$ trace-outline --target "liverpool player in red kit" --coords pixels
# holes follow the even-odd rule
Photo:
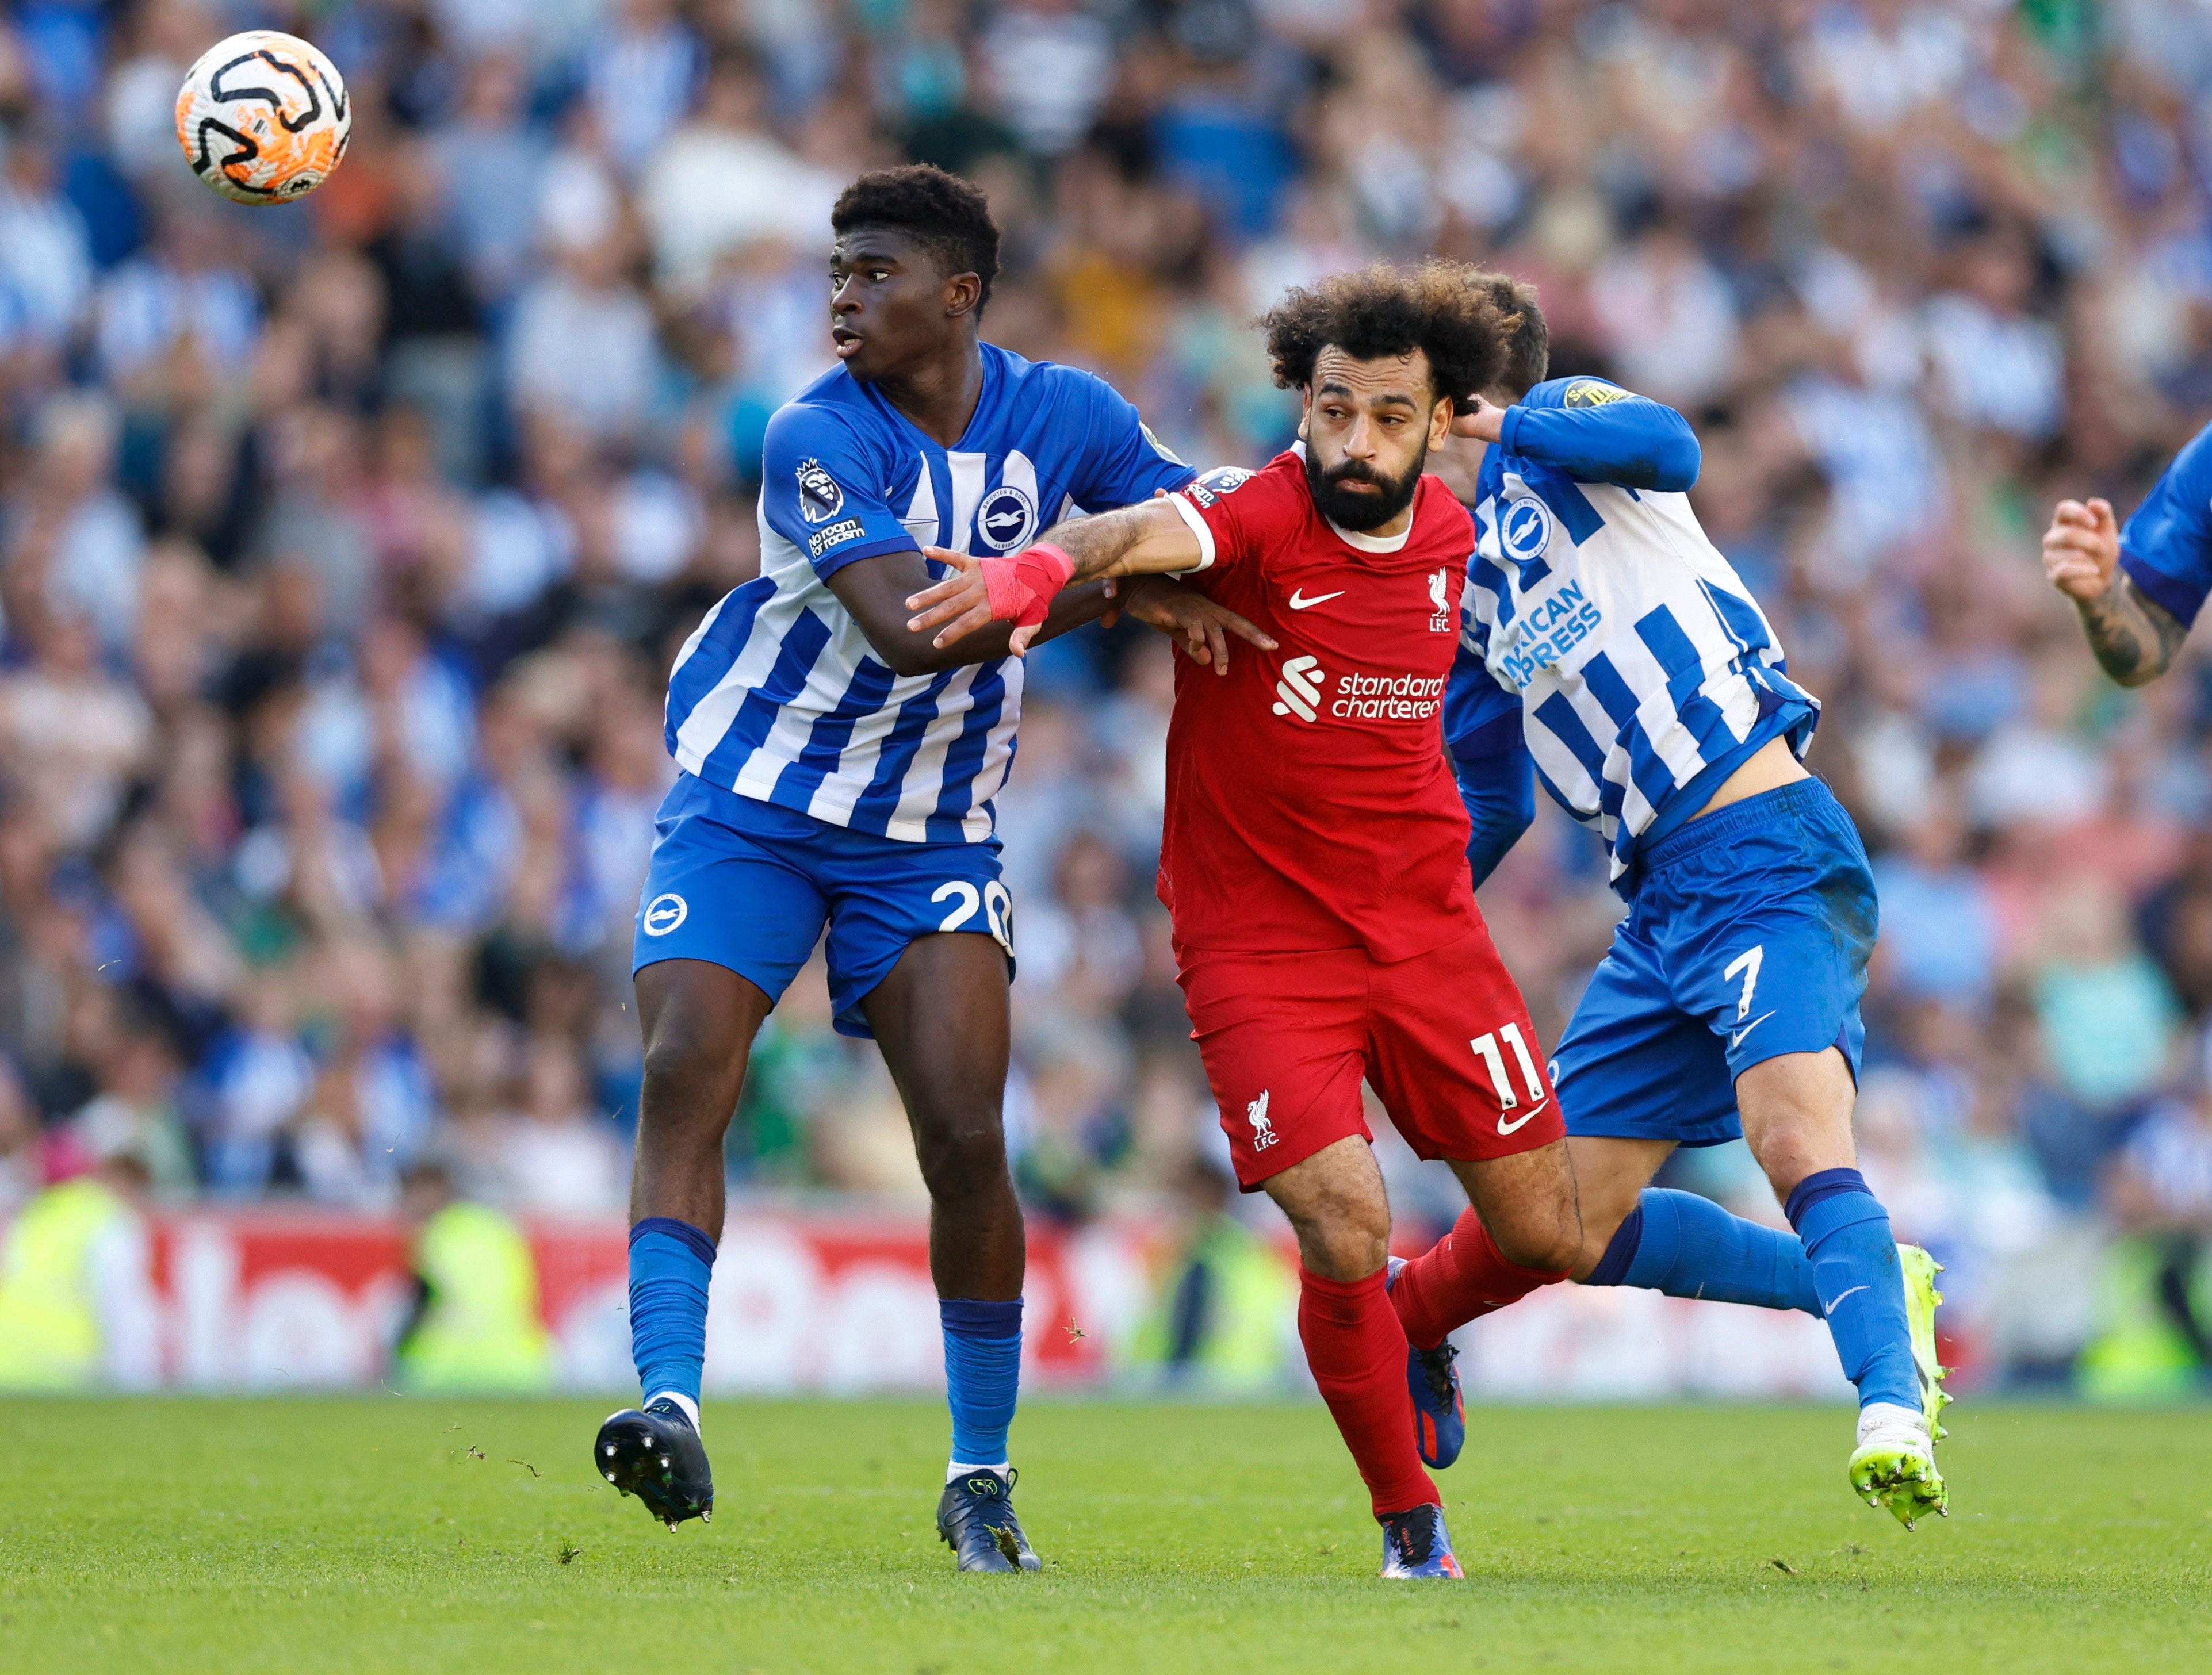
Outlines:
[[[1492,382],[1511,326],[1468,270],[1433,263],[1412,271],[1376,268],[1294,293],[1263,319],[1278,382],[1302,391],[1304,454],[1286,452],[1257,473],[1223,469],[1148,505],[1063,523],[1027,551],[999,560],[931,552],[963,573],[914,598],[915,623],[948,641],[995,619],[1013,619],[1018,652],[1057,591],[1074,579],[1169,572],[1273,636],[1273,656],[1242,658],[1219,679],[1179,658],[1159,888],[1173,920],[1182,986],[1243,1186],[1267,1192],[1294,1224],[1304,1267],[1298,1326],[1313,1374],[1367,1484],[1384,1532],[1384,1576],[1460,1575],[1407,1398],[1409,1349],[1440,1356],[1448,1328],[1564,1276],[1578,1250],[1579,1223],[1559,1112],[1524,1004],[1476,912],[1465,854],[1470,827],[1442,749],[1441,702],[1458,634],[1461,584],[1474,537],[1468,513],[1422,466],[1449,431],[1459,396]],[[1389,1205],[1361,1108],[1363,1076],[1416,1153],[1450,1162],[1474,1205],[1435,1250],[1389,1275]]]

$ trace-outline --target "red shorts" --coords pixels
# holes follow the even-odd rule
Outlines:
[[[1457,942],[1396,963],[1376,963],[1364,948],[1265,955],[1186,950],[1180,982],[1242,1186],[1247,1191],[1347,1136],[1371,1139],[1359,1090],[1364,1077],[1411,1149],[1424,1159],[1480,1160],[1524,1152],[1565,1137],[1565,1126],[1522,997],[1480,925]]]

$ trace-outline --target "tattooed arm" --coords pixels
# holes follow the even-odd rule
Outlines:
[[[2186,628],[2161,606],[2142,594],[2124,574],[2116,572],[2103,591],[2093,599],[2075,599],[2093,652],[2109,676],[2119,685],[2130,687],[2145,684],[2169,668],[2186,634]]]
[[[2119,566],[2119,531],[2109,501],[2095,498],[2085,503],[2070,500],[2060,501],[2042,543],[2046,576],[2054,587],[2074,601],[2096,659],[2115,682],[2129,688],[2147,683],[2169,668],[2188,630],[2188,625],[2142,592]]]

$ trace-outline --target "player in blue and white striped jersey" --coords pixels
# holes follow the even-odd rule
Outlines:
[[[1863,1031],[1858,1009],[1878,915],[1868,859],[1847,814],[1800,762],[1818,719],[1818,701],[1790,679],[1774,630],[1738,574],[1704,534],[1687,501],[1701,452],[1681,415],[1598,378],[1545,379],[1547,340],[1533,288],[1493,277],[1523,317],[1507,387],[1477,403],[1454,428],[1488,444],[1476,484],[1477,543],[1463,599],[1462,649],[1448,691],[1446,735],[1474,824],[1469,854],[1480,883],[1533,817],[1533,778],[1607,843],[1613,884],[1631,907],[1565,1032],[1553,1066],[1581,1200],[1583,1238],[1577,1279],[1807,1311],[1826,1320],[1863,1405],[1850,1478],[1862,1496],[1906,1521],[1945,1507],[1946,1492],[1932,1458],[1940,1370],[1934,1364],[1932,1262],[1893,1241],[1887,1216],[1856,1168],[1850,1123]],[[1674,1146],[1717,1144],[1741,1136],[1765,1169],[1796,1237],[1735,1217],[1708,1200],[1646,1186]]]
[[[1703,535],[1683,490],[1696,476],[1699,446],[1680,414],[1596,379],[1541,382],[1497,417],[1505,439],[1486,455],[1474,509],[1479,536],[1465,597],[1464,649],[1494,679],[1463,678],[1455,686],[1458,739],[1504,719],[1525,737],[1537,777],[1559,804],[1606,841],[1613,886],[1631,895],[1640,853],[1690,818],[1737,769],[1771,743],[1802,757],[1817,722],[1819,701],[1790,679],[1771,624],[1728,561]]]
[[[682,648],[671,677],[665,736],[682,772],[663,805],[636,925],[634,967],[646,1048],[631,1235],[631,1326],[645,1403],[609,1418],[594,1445],[594,1464],[671,1526],[712,1509],[713,1489],[697,1422],[708,1277],[724,1216],[723,1142],[758,1027],[824,933],[836,1029],[878,1039],[908,1112],[933,1204],[931,1265],[941,1301],[954,1441],[938,1523],[964,1570],[1038,1567],[1011,1508],[1006,1447],[1020,1362],[1024,1236],[1001,1135],[1012,945],[991,804],[1013,757],[1023,665],[1006,655],[1006,624],[943,651],[908,628],[906,599],[945,573],[919,550],[1015,551],[1066,511],[1115,508],[1183,485],[1194,474],[1153,440],[1128,403],[1090,373],[1028,361],[978,340],[978,325],[997,269],[998,233],[979,190],[933,168],[865,175],[836,204],[829,306],[840,365],[773,417],[764,444],[761,576],[724,598]],[[1182,625],[1195,657],[1242,623],[1168,586],[1145,620]],[[1040,638],[1101,616],[1106,589],[1095,584],[1055,600]]]

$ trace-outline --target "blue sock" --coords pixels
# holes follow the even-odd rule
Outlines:
[[[1017,1401],[1021,1351],[1022,1300],[1001,1302],[939,1299],[950,1403],[952,1422],[951,1460],[963,1465],[1001,1465],[1008,1460],[1007,1437]]]
[[[1856,1168],[1820,1170],[1800,1182],[1790,1194],[1784,1211],[1803,1244],[1844,1372],[1858,1388],[1861,1406],[1884,1401],[1917,1411],[1922,1406],[1896,1248],[1887,1211],[1871,1193]]]
[[[1647,1188],[1611,1241],[1601,1262],[1583,1283],[1656,1290],[1667,1295],[1807,1312],[1818,1318],[1822,1314],[1803,1245],[1796,1235],[1734,1216],[1717,1203],[1689,1193]]]
[[[672,1390],[689,1399],[695,1409],[700,1397],[709,1281],[716,1246],[703,1231],[673,1217],[645,1217],[632,1228],[629,1238],[629,1308],[634,1356],[645,1399]]]

